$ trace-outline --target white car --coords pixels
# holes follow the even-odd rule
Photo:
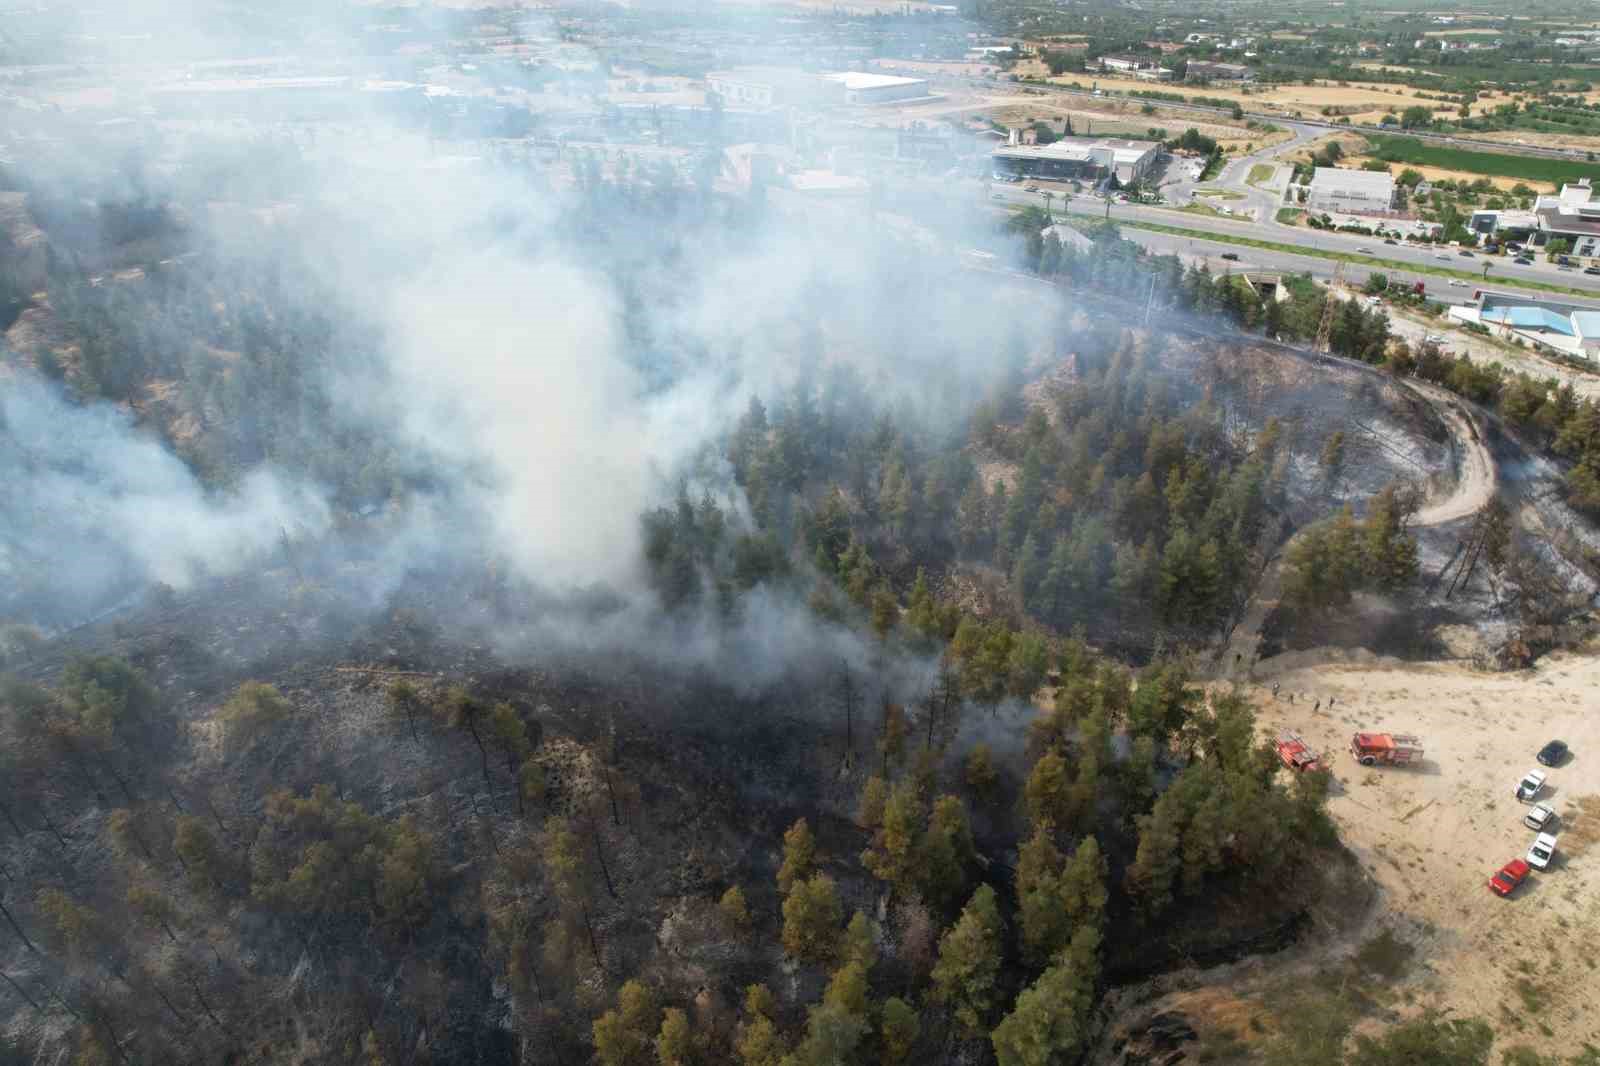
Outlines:
[[[1546,833],[1539,833],[1525,858],[1529,865],[1542,870],[1547,868],[1553,857],[1556,846],[1556,837]]]
[[[1541,832],[1552,823],[1555,817],[1555,810],[1547,803],[1538,803],[1529,809],[1524,818],[1524,823],[1527,827]]]
[[[1434,256],[1435,260],[1445,261],[1447,262],[1451,260],[1451,256],[1441,253]]]
[[[1450,286],[1459,287],[1465,287],[1466,283],[1458,279],[1450,279],[1449,284]]]
[[[1519,783],[1515,792],[1515,797],[1519,800],[1526,802],[1536,799],[1543,787],[1547,776],[1545,771],[1540,769],[1533,769],[1528,772]]]
[[[1367,254],[1372,254],[1372,249],[1363,246],[1356,249],[1356,253]]]

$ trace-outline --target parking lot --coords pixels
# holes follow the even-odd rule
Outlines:
[[[1436,1007],[1490,1019],[1507,1042],[1530,1041],[1546,1051],[1576,1052],[1584,1042],[1600,1043],[1600,970],[1592,947],[1600,929],[1600,718],[1595,711],[1600,659],[1589,656],[1553,654],[1528,672],[1497,674],[1451,664],[1410,664],[1366,656],[1348,663],[1295,666],[1293,654],[1276,673],[1270,660],[1257,680],[1283,686],[1278,700],[1265,688],[1254,689],[1262,724],[1269,736],[1286,727],[1298,730],[1328,759],[1337,781],[1330,806],[1344,839],[1383,889],[1379,921],[1416,946],[1419,965],[1407,979],[1412,1009]],[[1556,856],[1546,872],[1537,871],[1508,899],[1490,892],[1487,881],[1508,860],[1524,857],[1536,834],[1521,821],[1529,808],[1512,794],[1541,747],[1554,737],[1568,741],[1573,751],[1564,764],[1550,770],[1542,798],[1558,811]],[[1360,767],[1348,752],[1349,737],[1358,730],[1419,733],[1427,754],[1416,768]]]

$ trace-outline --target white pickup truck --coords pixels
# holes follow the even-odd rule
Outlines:
[[[1515,796],[1519,801],[1530,802],[1536,799],[1541,792],[1547,776],[1544,770],[1534,769],[1528,772],[1519,783],[1515,791]]]

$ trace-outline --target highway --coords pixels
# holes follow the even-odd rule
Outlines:
[[[1144,222],[1217,234],[1213,240],[1152,232],[1124,224],[1122,235],[1154,249],[1171,252],[1176,247],[1188,248],[1190,243],[1212,255],[1228,250],[1240,256],[1240,262],[1265,269],[1307,271],[1318,277],[1331,276],[1338,261],[1313,255],[1302,255],[1227,243],[1230,237],[1304,246],[1317,250],[1362,255],[1360,248],[1370,249],[1371,258],[1398,262],[1401,267],[1346,265],[1346,278],[1363,278],[1373,270],[1395,276],[1409,266],[1456,270],[1480,276],[1476,282],[1464,280],[1461,287],[1449,286],[1447,278],[1417,274],[1434,296],[1458,290],[1464,298],[1475,285],[1547,299],[1567,299],[1567,295],[1517,287],[1518,278],[1584,290],[1600,301],[1600,276],[1585,275],[1579,270],[1561,270],[1539,258],[1532,267],[1515,266],[1508,258],[1475,254],[1470,258],[1459,256],[1455,250],[1384,244],[1381,239],[1232,220],[1144,205],[1112,204],[1108,217],[1121,223]],[[1066,199],[1063,191],[1052,204],[1055,214],[1107,218],[1106,201],[1086,195]],[[990,188],[991,203],[1044,206],[1040,194],[1026,191],[1025,184],[1010,185],[996,184]],[[1481,278],[1485,264],[1491,265],[1487,282]]]

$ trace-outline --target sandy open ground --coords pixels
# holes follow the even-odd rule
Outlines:
[[[1585,1042],[1600,1043],[1600,954],[1592,948],[1600,929],[1600,799],[1600,649],[1550,655],[1528,671],[1496,675],[1453,664],[1407,664],[1366,656],[1348,661],[1300,666],[1326,657],[1326,653],[1293,653],[1258,665],[1253,693],[1262,725],[1269,735],[1284,727],[1297,729],[1325,755],[1338,781],[1330,806],[1344,840],[1381,885],[1380,921],[1417,946],[1418,965],[1407,981],[1411,1012],[1433,1007],[1484,1017],[1494,1025],[1504,1043],[1535,1042],[1545,1051],[1574,1052]],[[1512,797],[1513,788],[1542,745],[1552,738],[1565,739],[1574,751],[1567,764],[1550,771],[1545,796],[1560,814],[1557,857],[1548,872],[1536,872],[1511,900],[1492,895],[1486,881],[1505,861],[1523,856],[1535,834],[1521,823],[1527,807]],[[1356,730],[1421,734],[1428,754],[1418,768],[1361,768],[1347,751]],[[1267,686],[1275,681],[1283,687],[1276,700]]]

